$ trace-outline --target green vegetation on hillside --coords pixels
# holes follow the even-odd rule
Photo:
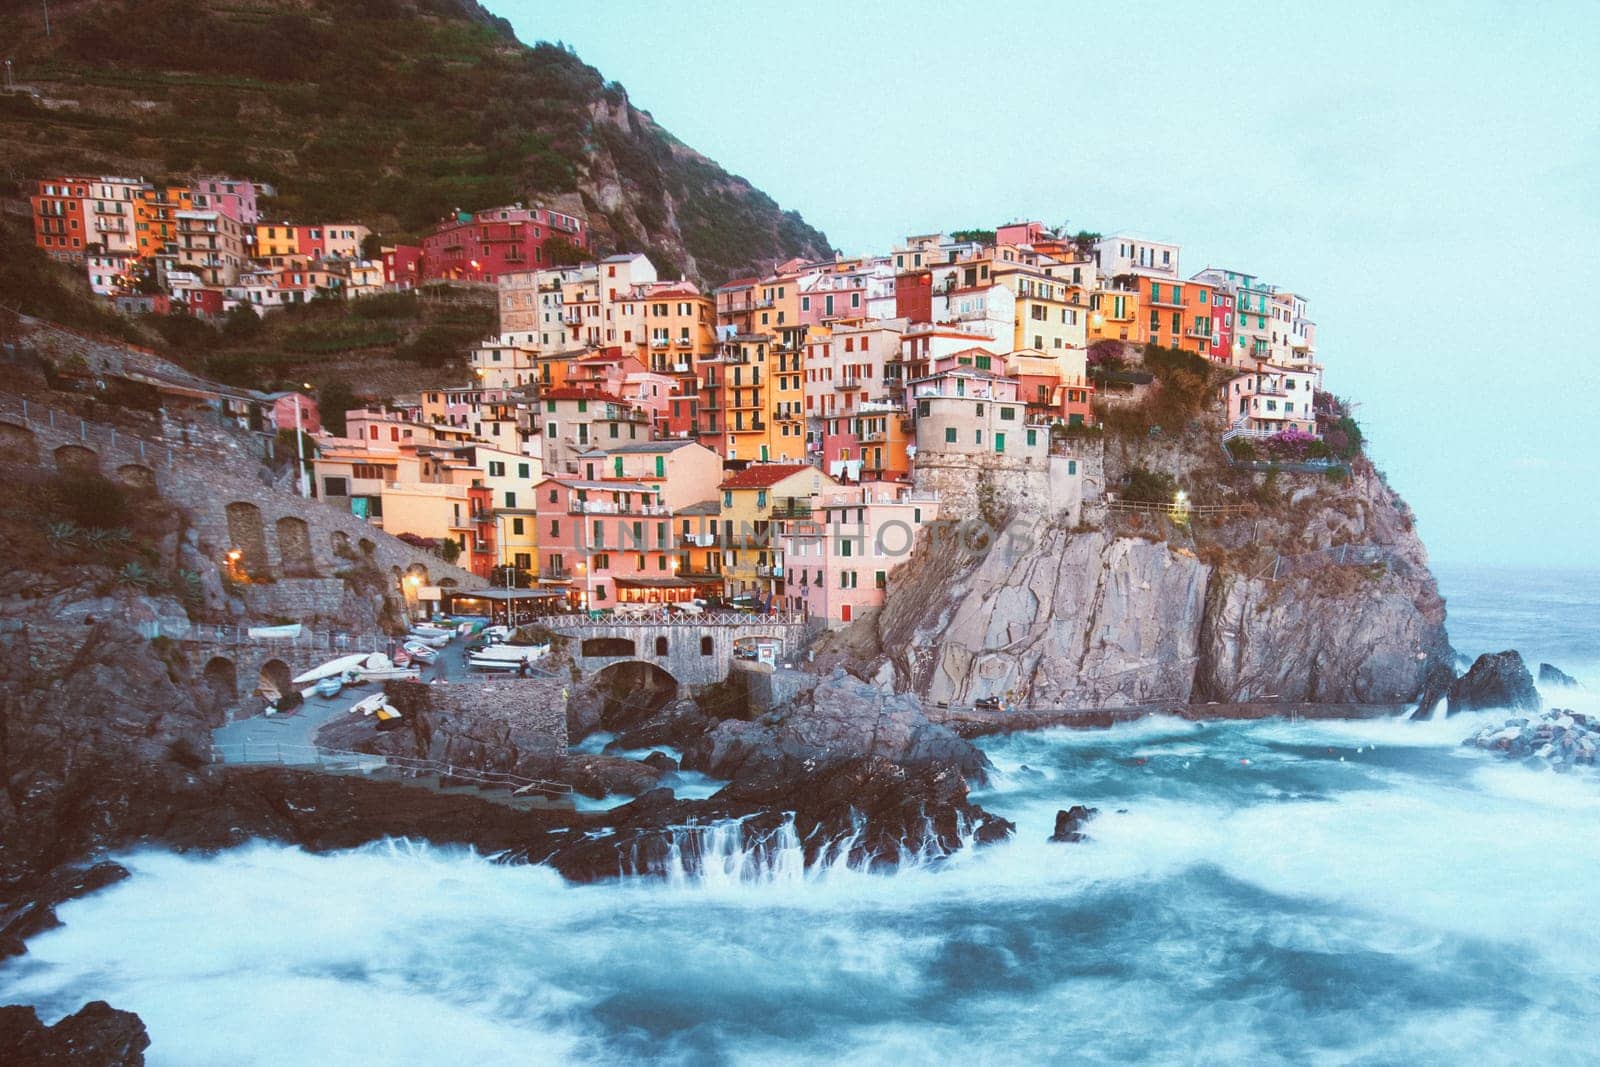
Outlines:
[[[26,13],[7,20],[22,29],[12,51],[18,80],[80,106],[45,108],[23,95],[0,97],[0,150],[13,180],[59,171],[135,172],[149,177],[204,172],[253,177],[278,186],[270,215],[301,220],[359,219],[391,236],[419,234],[451,210],[540,201],[587,213],[602,247],[646,250],[667,270],[683,266],[681,248],[713,284],[767,260],[827,253],[826,237],[743,181],[685,148],[630,105],[623,90],[559,45],[518,45],[506,24],[466,0],[256,0],[248,5],[178,0],[118,0],[58,12],[55,37],[47,40]],[[624,192],[621,207],[602,213],[594,191],[613,171]]]

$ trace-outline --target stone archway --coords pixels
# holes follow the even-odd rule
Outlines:
[[[274,658],[266,661],[261,665],[255,690],[270,702],[275,702],[288,695],[296,692],[292,682],[293,675],[288,666],[283,660]]]
[[[8,422],[0,422],[0,457],[30,463],[38,461],[38,444],[34,433],[28,428]]]
[[[154,492],[157,488],[155,471],[148,466],[130,463],[120,466],[117,470],[117,478],[127,488],[141,492]]]
[[[585,657],[603,657],[632,656],[636,655],[636,644],[632,639],[616,637],[595,637],[583,639],[581,646],[581,655]]]
[[[600,717],[602,728],[609,730],[627,730],[641,723],[678,696],[679,683],[673,675],[660,665],[641,660],[627,660],[606,666],[595,674],[589,685],[603,700]]]
[[[283,516],[276,521],[276,532],[281,573],[286,577],[309,578],[318,576],[308,525],[304,520],[294,516]]]
[[[80,445],[67,444],[57,447],[53,453],[58,471],[62,473],[96,473],[99,469],[99,455],[93,450]]]
[[[230,541],[230,550],[240,553],[236,568],[251,578],[270,577],[270,566],[263,520],[260,510],[255,504],[243,501],[236,501],[226,505],[226,515]]]
[[[375,542],[367,538],[363,537],[359,539],[359,548],[362,556],[369,558],[374,555],[376,548]]]
[[[334,556],[339,559],[354,560],[355,556],[349,535],[342,530],[334,530],[331,535],[331,543]]]
[[[205,688],[205,694],[212,708],[219,710],[229,708],[238,698],[238,683],[236,666],[232,660],[223,656],[215,656],[206,663],[202,672],[202,678]]]

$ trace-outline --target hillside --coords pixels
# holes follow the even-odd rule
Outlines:
[[[201,171],[254,177],[277,185],[269,215],[302,220],[361,219],[388,237],[418,234],[450,210],[534,201],[590,217],[600,247],[644,250],[662,268],[715,284],[783,258],[828,254],[826,236],[746,182],[675,139],[630,102],[624,89],[559,45],[520,45],[507,25],[470,0],[129,0],[52,4],[53,36],[45,37],[40,4],[0,1],[7,32],[0,57],[12,59],[21,93],[0,96],[0,185],[51,172],[107,172],[155,177]]]

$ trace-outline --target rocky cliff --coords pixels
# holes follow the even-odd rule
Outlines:
[[[1191,484],[1207,484],[1230,511],[1177,523],[1162,515],[1099,514],[1090,526],[1069,527],[1063,518],[1026,512],[1011,520],[985,550],[920,550],[893,576],[887,608],[856,628],[872,632],[868,643],[858,631],[823,647],[877,648],[866,673],[888,685],[954,704],[995,695],[1022,707],[1093,707],[1161,701],[1293,701],[1399,703],[1416,699],[1431,668],[1450,661],[1441,600],[1409,510],[1366,460],[1358,460],[1349,476],[1239,473],[1216,461],[1202,441],[1106,443],[1108,485],[1128,470],[1168,467]]]

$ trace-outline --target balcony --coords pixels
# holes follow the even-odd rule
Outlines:
[[[672,373],[683,374],[690,373],[691,369],[691,364],[686,362],[677,362],[672,365]]]
[[[833,384],[833,388],[837,390],[859,390],[862,386],[862,380],[858,377],[848,377],[838,380]]]
[[[679,536],[680,544],[702,548],[708,548],[717,546],[719,538],[715,532],[703,532]]]
[[[760,564],[756,569],[758,577],[767,578],[784,578],[784,568],[782,564]]]
[[[539,570],[536,575],[540,581],[559,582],[571,581],[574,575],[565,568],[552,568],[546,567]]]
[[[686,348],[692,347],[693,343],[692,337],[682,336],[672,342],[679,347]]]
[[[809,500],[793,499],[776,501],[771,510],[771,518],[775,520],[809,520],[812,516],[812,509]]]
[[[659,350],[668,348],[670,343],[668,339],[663,337],[652,338],[650,344],[651,348]]]
[[[569,514],[639,516],[649,516],[658,517],[670,514],[670,509],[661,504],[643,504],[624,507],[613,501],[593,501],[571,500],[567,509]]]

